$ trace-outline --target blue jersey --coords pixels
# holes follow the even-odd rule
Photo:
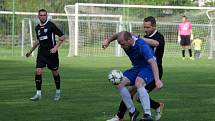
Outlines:
[[[133,66],[135,67],[142,68],[146,68],[144,67],[149,68],[147,67],[151,68],[147,61],[152,58],[155,59],[156,59],[152,50],[146,42],[140,38],[135,38],[134,41],[135,42],[133,46],[127,50],[124,49],[125,52],[128,56],[131,61]]]

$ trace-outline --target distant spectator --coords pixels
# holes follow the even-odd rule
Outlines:
[[[201,52],[202,40],[201,39],[197,37],[197,38],[193,40],[191,44],[194,48],[194,56],[196,59],[201,57]]]

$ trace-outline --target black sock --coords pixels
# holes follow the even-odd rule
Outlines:
[[[35,75],[35,80],[36,88],[37,90],[41,90],[42,80],[42,75]]]
[[[190,57],[192,57],[192,50],[190,49],[188,49]]]
[[[121,101],[117,114],[117,115],[121,120],[123,118],[127,109],[127,108],[123,101]]]
[[[182,57],[185,57],[185,50],[182,50]]]
[[[157,102],[156,102],[150,98],[150,107],[154,109],[156,109],[161,105]]]
[[[57,76],[53,76],[55,81],[56,89],[58,89],[59,91],[60,87],[60,75],[58,74]]]

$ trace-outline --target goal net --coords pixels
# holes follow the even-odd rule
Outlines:
[[[206,13],[209,19],[210,24],[209,28],[210,27],[209,39],[208,37],[209,41],[209,51],[210,49],[209,54],[209,59],[214,58],[215,56],[215,34],[214,36],[215,29],[215,25],[214,27],[215,21],[215,10],[208,10]]]
[[[64,7],[68,18],[69,28],[69,41],[70,43],[69,52],[68,56],[89,55],[97,56],[106,55],[120,55],[120,47],[116,44],[118,43],[113,43],[111,44],[109,50],[108,48],[106,52],[103,51],[102,52],[101,43],[102,41],[105,36],[109,36],[113,34],[115,32],[122,31],[121,27],[122,15],[106,14],[101,14],[87,13],[87,10],[81,11],[78,12],[77,7],[77,6],[72,5],[68,5]]]
[[[139,5],[130,5],[108,4],[99,4],[81,3],[77,3],[74,5],[69,5],[65,6],[65,9],[68,19],[70,31],[70,41],[71,43],[69,52],[69,56],[86,55],[104,56],[109,55],[115,55],[119,56],[124,55],[119,48],[115,43],[111,45],[108,51],[104,52],[101,48],[101,43],[105,36],[111,36],[113,32],[117,32],[123,30],[134,32],[142,36],[144,35],[143,24],[143,19],[148,16],[154,16],[157,21],[157,27],[158,31],[164,35],[166,43],[165,50],[165,55],[170,56],[176,56],[181,53],[181,48],[177,41],[178,32],[177,27],[180,22],[183,15],[187,16],[193,27],[194,38],[197,37],[203,40],[202,51],[203,55],[209,56],[212,50],[210,41],[211,35],[211,23],[206,14],[208,10],[212,10],[215,8],[207,7],[191,7],[169,6],[161,6]]]

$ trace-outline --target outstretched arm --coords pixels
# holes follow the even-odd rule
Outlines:
[[[143,38],[144,41],[151,46],[155,47],[159,45],[159,42],[153,39],[145,38]],[[131,35],[135,37],[135,38],[139,38],[139,35],[136,34],[132,32],[131,31]]]
[[[106,49],[112,41],[116,40],[118,36],[118,33],[113,34],[110,38],[108,38],[104,39],[102,43],[102,48]]]
[[[26,57],[29,57],[34,50],[39,46],[39,41],[35,41],[33,44],[33,46],[30,50],[30,51],[26,53]]]
[[[144,41],[151,46],[155,47],[159,45],[159,42],[153,39],[145,38],[143,38]]]

